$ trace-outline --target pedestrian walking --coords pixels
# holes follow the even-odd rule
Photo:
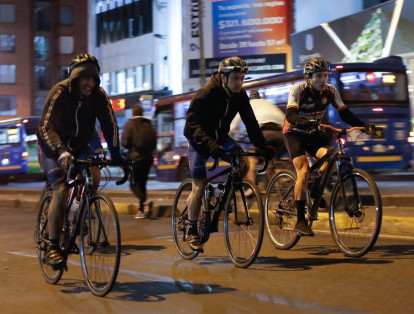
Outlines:
[[[143,109],[139,104],[133,107],[133,117],[125,124],[121,139],[121,145],[128,150],[127,157],[132,162],[132,174],[130,178],[130,188],[139,200],[137,213],[134,218],[137,219],[143,219],[148,217],[152,203],[147,201],[147,191],[146,187],[150,169],[153,164],[153,153],[156,147],[157,138],[157,134],[155,129],[152,125],[150,120],[143,117]]]

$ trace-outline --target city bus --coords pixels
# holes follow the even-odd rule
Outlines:
[[[393,56],[386,58],[380,59],[372,63],[343,63],[330,65],[329,82],[336,86],[344,102],[354,114],[367,123],[373,123],[383,129],[374,137],[370,137],[363,134],[350,134],[345,144],[346,152],[352,156],[356,167],[373,171],[399,170],[409,167],[412,156],[412,149],[410,144],[411,116],[409,99],[407,70],[400,57]],[[195,92],[181,94],[159,98],[156,105],[155,117],[158,127],[158,137],[157,176],[160,180],[171,181],[181,181],[184,177],[188,177],[187,141],[183,134],[186,111]],[[258,90],[266,99],[285,111],[289,92],[293,85],[304,81],[303,71],[299,70],[253,80],[246,80],[244,86],[248,93],[253,89]],[[328,106],[327,117],[333,126],[341,128],[347,126],[340,118],[338,114],[332,106]]]
[[[36,143],[37,139],[36,134],[37,128],[41,117],[31,116],[33,117],[15,118],[0,121],[0,184],[5,184],[11,180],[22,178],[42,178],[43,176],[38,160],[38,156],[36,148]]]

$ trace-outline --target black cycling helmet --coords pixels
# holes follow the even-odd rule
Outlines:
[[[218,70],[219,73],[228,74],[232,72],[241,72],[247,74],[248,70],[248,67],[245,61],[239,57],[234,57],[226,58],[220,62]]]
[[[321,58],[314,58],[308,61],[307,61],[304,67],[304,74],[310,75],[311,77],[314,73],[318,72],[327,71],[329,72],[329,66],[328,62]]]
[[[81,65],[86,63],[90,63],[96,66],[99,74],[100,68],[97,58],[87,53],[82,53],[78,55],[73,59],[72,59],[68,67],[68,71],[69,77],[71,74],[73,69]]]

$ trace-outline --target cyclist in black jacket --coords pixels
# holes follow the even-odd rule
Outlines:
[[[304,74],[306,82],[295,85],[290,91],[288,100],[284,130],[286,144],[297,174],[297,179],[295,187],[295,197],[297,209],[297,222],[295,227],[295,231],[302,235],[313,236],[314,234],[311,228],[307,223],[305,219],[305,207],[306,187],[308,183],[309,173],[309,164],[305,152],[318,159],[324,156],[327,152],[330,146],[330,138],[318,131],[318,124],[323,118],[328,105],[332,104],[339,114],[343,121],[352,126],[364,126],[371,127],[363,122],[351,112],[343,102],[335,86],[328,84],[328,78],[329,66],[327,62],[320,58],[314,58],[306,63],[304,69]],[[321,175],[314,181],[317,186]],[[322,165],[321,171],[326,168]]]
[[[121,162],[119,138],[117,122],[109,99],[104,90],[99,87],[100,82],[99,75],[100,68],[97,59],[84,52],[73,59],[68,68],[69,78],[60,82],[53,87],[49,93],[45,103],[37,133],[38,141],[38,149],[43,170],[48,181],[53,189],[53,196],[48,215],[50,245],[45,257],[48,264],[54,267],[62,267],[64,258],[60,255],[58,243],[68,190],[66,182],[66,172],[72,156],[84,158],[95,150],[92,146],[94,133],[96,135],[95,128],[96,118],[99,121],[113,161]]]
[[[206,181],[206,162],[209,156],[215,159],[221,156],[224,151],[242,150],[239,144],[229,136],[230,125],[235,115],[239,113],[252,143],[259,148],[268,160],[274,157],[274,149],[266,146],[265,141],[250,104],[248,95],[242,87],[248,68],[244,60],[238,57],[232,57],[224,60],[220,63],[218,72],[213,73],[207,85],[201,88],[193,98],[187,113],[184,134],[189,142],[189,162],[190,170],[193,181],[192,192],[189,198],[189,215],[190,227],[188,233],[188,240],[191,248],[195,251],[204,252],[197,229],[197,221],[199,214]],[[249,165],[247,158],[243,158],[241,168],[245,175],[248,171]]]

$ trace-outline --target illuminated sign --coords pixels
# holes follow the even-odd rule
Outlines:
[[[126,105],[125,102],[126,102],[124,98],[120,98],[118,99],[111,99],[111,103],[114,111],[124,110]]]

